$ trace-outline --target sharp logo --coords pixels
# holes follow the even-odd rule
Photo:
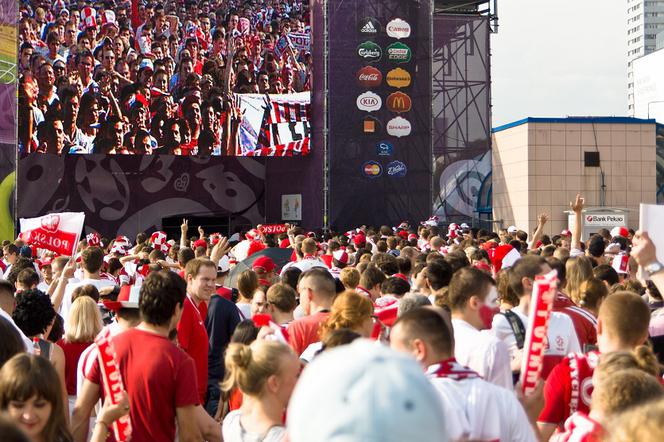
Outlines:
[[[389,86],[399,88],[405,88],[411,85],[411,76],[408,71],[401,68],[395,68],[387,73],[386,77],[386,81]]]
[[[399,137],[407,136],[411,133],[412,127],[410,122],[404,118],[400,116],[398,116],[389,121],[386,128],[388,134],[392,136]]]
[[[405,21],[399,18],[396,18],[389,22],[386,27],[387,35],[390,37],[398,39],[407,38],[411,35],[411,26]]]
[[[357,53],[360,58],[368,62],[372,62],[380,60],[382,56],[382,49],[375,42],[368,41],[359,45],[357,49]]]
[[[412,106],[412,102],[409,96],[404,93],[400,92],[396,92],[389,95],[386,101],[386,105],[390,111],[399,113],[406,112],[410,111]]]
[[[387,55],[389,60],[398,63],[408,63],[411,59],[411,49],[407,45],[397,42],[390,45],[386,48]]]
[[[361,35],[369,36],[373,36],[377,35],[380,31],[381,26],[379,21],[374,18],[368,17],[359,22],[358,26],[358,30]]]
[[[357,97],[356,103],[359,110],[370,112],[377,111],[381,108],[382,104],[382,100],[380,96],[372,92],[365,92]]]
[[[365,66],[359,70],[357,74],[358,82],[361,86],[369,88],[377,87],[381,85],[382,81],[382,73],[377,69],[371,66]]]

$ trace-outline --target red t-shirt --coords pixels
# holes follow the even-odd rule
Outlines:
[[[599,352],[591,352],[586,354],[571,354],[563,359],[551,372],[546,380],[544,391],[545,405],[539,417],[538,422],[557,425],[561,426],[570,415],[578,411],[588,414],[590,410],[591,396],[593,390],[592,377],[595,368],[598,362]]]
[[[132,442],[173,441],[176,434],[176,408],[197,405],[199,402],[195,386],[196,372],[193,360],[165,337],[147,331],[136,329],[130,329],[113,338],[112,341],[123,382],[129,398],[132,429]],[[96,384],[101,386],[101,376],[98,358],[85,378]]]
[[[575,305],[572,300],[564,294],[559,292],[555,298],[552,309],[555,312],[559,312],[565,314],[571,318],[579,341],[580,348],[584,351],[587,345],[595,345],[597,341],[596,326],[597,321],[592,314]]]
[[[205,316],[202,315],[207,313],[207,307],[204,302],[199,306],[194,306],[190,297],[188,295],[185,300],[181,318],[177,326],[177,338],[179,346],[194,360],[196,367],[196,377],[198,381],[197,390],[199,394],[200,403],[205,403],[205,396],[207,388],[208,370],[208,336],[204,324]]]
[[[296,320],[290,323],[287,330],[289,344],[294,350],[298,356],[302,354],[307,347],[311,344],[320,341],[319,332],[320,325],[329,317],[330,312],[318,312]]]
[[[63,350],[65,357],[65,374],[66,386],[68,395],[77,395],[77,374],[76,372],[79,359],[85,349],[92,344],[92,342],[76,343],[67,343],[64,339],[60,339],[57,343]]]

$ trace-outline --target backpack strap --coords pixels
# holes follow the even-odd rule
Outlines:
[[[523,349],[525,342],[525,334],[526,332],[525,327],[522,321],[517,314],[510,310],[505,311],[499,313],[505,316],[512,329],[515,336],[518,349]]]

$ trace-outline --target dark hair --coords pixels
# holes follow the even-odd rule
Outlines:
[[[65,332],[64,327],[64,320],[60,314],[56,314],[55,318],[52,325],[48,336],[46,340],[52,343],[57,343],[63,337]]]
[[[231,337],[230,342],[233,343],[240,343],[248,345],[257,339],[259,329],[255,325],[251,319],[246,319],[238,323]]]
[[[22,353],[16,355],[6,362],[0,370],[0,410],[6,411],[11,401],[24,401],[34,396],[42,398],[51,404],[52,410],[47,422],[42,432],[44,440],[48,441],[67,442],[73,440],[68,430],[65,418],[65,412],[62,400],[60,384],[57,373],[50,361],[43,357]]]
[[[188,262],[193,259],[195,259],[195,254],[193,250],[191,248],[187,247],[182,247],[178,252],[178,263],[183,267],[185,267]]]
[[[87,284],[75,288],[71,295],[72,302],[76,300],[77,298],[85,296],[92,298],[95,302],[99,302],[100,295],[98,290],[96,286],[92,284]]]
[[[439,290],[449,285],[451,279],[454,272],[453,273],[452,267],[449,262],[445,260],[438,259],[427,264],[424,270],[426,278],[430,287],[435,291]]]
[[[22,291],[18,296],[15,309],[12,316],[15,323],[23,332],[26,336],[31,337],[44,333],[55,317],[56,313],[49,297],[44,293],[36,289]]]
[[[429,308],[415,308],[405,313],[398,318],[393,327],[400,326],[404,337],[408,345],[415,339],[421,339],[431,346],[433,350],[442,355],[452,355],[453,351],[453,335],[442,316],[435,311]]]
[[[297,296],[296,290],[291,287],[291,286],[284,283],[273,284],[267,291],[266,296],[266,302],[274,306],[279,310],[283,312],[292,312],[297,306]]]
[[[360,277],[360,285],[368,290],[374,287],[383,283],[386,279],[385,274],[378,268],[374,265],[369,265],[362,273]]]
[[[559,280],[559,285],[562,286],[565,284],[566,278],[566,267],[564,262],[557,258],[551,256],[546,258],[545,258],[547,263],[552,269],[557,271],[557,275]]]
[[[590,238],[588,245],[588,251],[590,255],[596,258],[601,257],[604,253],[605,247],[605,243],[602,237],[598,235],[595,235]]]
[[[34,269],[33,261],[20,255],[15,262],[11,267],[11,269],[7,277],[7,279],[11,284],[15,285],[19,274],[22,270],[27,269]]]
[[[26,351],[25,345],[20,335],[14,326],[5,318],[0,316],[0,336],[3,336],[0,340],[0,368],[8,360],[16,354]]]
[[[410,259],[407,258],[403,256],[399,256],[396,261],[399,269],[399,273],[406,275],[409,275],[411,271],[412,267],[412,263],[411,263]]]
[[[529,255],[518,260],[514,265],[509,273],[509,282],[512,289],[518,297],[522,297],[524,290],[522,279],[525,278],[533,279],[542,271],[541,266],[547,263],[545,259],[539,256]]]
[[[284,271],[281,275],[281,279],[283,283],[288,285],[295,290],[297,289],[297,283],[299,278],[302,273],[302,270],[296,267],[290,267]]]
[[[453,276],[448,287],[448,299],[451,310],[458,310],[465,307],[469,299],[473,296],[486,297],[487,286],[495,285],[493,278],[486,273],[478,269],[470,267],[465,267],[456,272]]]
[[[325,336],[322,341],[322,347],[321,352],[333,348],[349,344],[361,337],[361,335],[347,328],[341,328],[335,330],[329,331]]]
[[[616,270],[611,266],[607,264],[599,265],[593,269],[593,273],[594,277],[600,280],[605,281],[610,287],[620,282],[619,276]]]
[[[8,281],[0,278],[0,297],[4,291],[6,294],[12,297],[13,299],[15,290],[15,285]]]
[[[180,276],[173,272],[169,271],[157,271],[150,273],[143,283],[140,290],[140,296],[139,307],[142,320],[150,324],[157,325],[167,325],[174,313],[177,305],[183,305],[186,294],[186,283]]]
[[[470,265],[467,255],[461,251],[453,252],[446,255],[444,259],[449,265],[451,269],[452,274],[462,268]]]
[[[381,285],[381,294],[389,294],[398,296],[402,296],[406,294],[410,289],[410,284],[402,278],[398,277],[390,277],[384,281]]]
[[[212,261],[206,258],[196,258],[189,261],[185,268],[185,277],[190,276],[194,279],[200,272],[201,268],[206,267],[212,268],[216,274],[217,266]]]
[[[94,273],[98,272],[101,268],[103,264],[104,253],[101,248],[92,246],[94,247],[89,247],[84,250],[81,255],[81,264],[84,270],[90,273]]]
[[[19,272],[17,278],[17,282],[21,284],[24,288],[32,288],[39,284],[40,279],[37,273],[34,268],[25,268]]]

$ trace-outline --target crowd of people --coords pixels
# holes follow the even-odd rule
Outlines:
[[[242,119],[239,94],[265,94],[265,119],[270,115],[270,94],[287,94],[310,90],[312,61],[308,45],[292,41],[309,41],[310,27],[309,3],[301,0],[189,0],[174,2],[111,0],[58,1],[24,0],[19,5],[19,85],[18,144],[20,153],[84,154],[88,153],[117,154],[232,155],[240,153],[238,134]],[[266,144],[267,133],[258,137],[257,149]],[[301,38],[291,40],[293,33]]]
[[[199,228],[195,236],[184,219],[179,238],[169,238],[165,232],[107,239],[92,232],[79,242],[76,256],[58,256],[19,240],[4,243],[0,263],[0,431],[3,441],[114,441],[114,424],[129,416],[132,441],[415,441],[659,441],[664,435],[659,421],[664,417],[662,365],[664,269],[647,232],[634,232],[622,227],[581,238],[582,197],[570,203],[577,220],[571,230],[547,236],[547,214],[540,215],[536,231],[528,233],[513,226],[495,232],[454,224],[439,226],[435,222],[359,228],[346,232],[310,232],[291,224],[283,235],[266,235],[262,225],[229,238]],[[520,381],[535,279],[556,270],[559,284],[552,308],[538,387],[525,396]],[[124,390],[110,394],[99,336],[109,340]]]

